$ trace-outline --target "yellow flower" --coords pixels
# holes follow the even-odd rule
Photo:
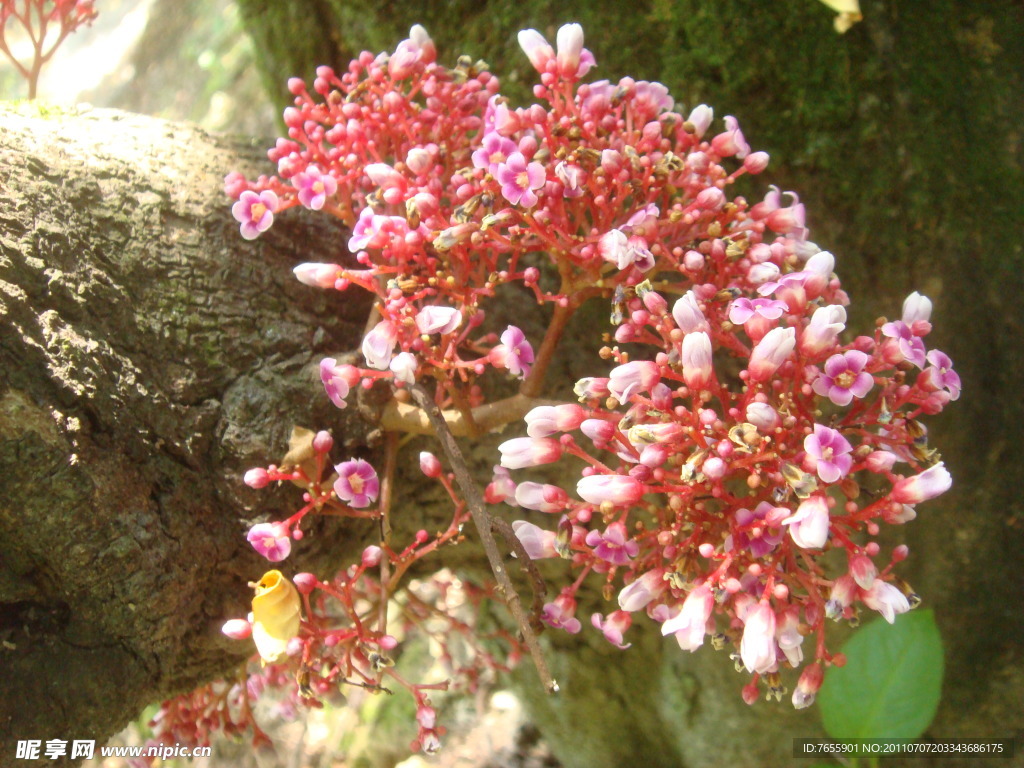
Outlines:
[[[252,625],[252,636],[263,663],[274,663],[283,658],[288,642],[299,633],[301,601],[295,586],[277,570],[271,570],[264,574],[258,583],[251,584],[255,590],[255,595],[252,601],[253,620]]]

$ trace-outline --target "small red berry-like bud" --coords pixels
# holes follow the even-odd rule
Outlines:
[[[269,481],[269,473],[264,468],[253,468],[246,472],[243,479],[246,485],[255,489],[259,489],[268,485]]]
[[[365,548],[362,554],[362,565],[367,568],[376,567],[381,562],[382,552],[381,547],[374,545],[372,545]]]
[[[431,478],[437,478],[441,476],[442,470],[442,465],[435,455],[425,451],[420,453],[419,458],[420,468],[424,475]]]
[[[302,572],[295,575],[292,580],[298,592],[305,595],[311,594],[318,584],[318,580],[313,574],[306,572]]]
[[[312,443],[313,449],[318,453],[328,453],[333,446],[333,438],[327,431],[321,430],[316,435]]]

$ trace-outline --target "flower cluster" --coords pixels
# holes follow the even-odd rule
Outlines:
[[[341,409],[354,389],[387,381],[407,404],[405,389],[429,380],[436,405],[456,412],[469,434],[526,415],[527,436],[507,440],[484,499],[551,516],[552,526],[516,519],[509,536],[525,559],[564,558],[574,579],[536,612],[539,621],[574,634],[585,629],[576,612],[579,592],[598,582],[606,596],[618,594],[616,610],[593,615],[589,624],[622,649],[635,614],[645,613],[684,649],[733,646],[738,666],[752,675],[743,695],[751,703],[763,678],[770,696],[782,698],[782,670],[803,668],[792,699],[797,708],[811,704],[826,665],[843,661],[826,650],[826,619],[856,620],[861,605],[892,620],[917,600],[893,571],[908,549],[881,554],[878,521],[899,524],[914,518],[916,505],[948,490],[951,480],[918,417],[937,413],[959,396],[960,382],[947,355],[926,346],[932,303],[915,292],[905,301],[901,318],[851,340],[846,332],[848,298],[839,285],[833,256],[809,240],[804,207],[795,194],[773,188],[755,205],[726,191],[740,176],[764,172],[769,156],[751,150],[735,117],[726,116],[719,131],[706,104],[684,112],[661,84],[634,80],[579,82],[595,64],[577,24],[560,29],[554,48],[533,29],[520,33],[519,43],[541,77],[531,106],[512,108],[482,61],[441,67],[429,36],[417,25],[392,55],[362,53],[343,74],[321,67],[313,84],[289,81],[295,104],[284,111],[288,132],[269,153],[278,174],[249,181],[234,173],[225,181],[243,237],[256,238],[285,210],[299,205],[336,216],[350,226],[354,264],[300,264],[293,272],[307,286],[330,290],[365,289],[375,296],[375,321],[360,346],[364,367],[323,358],[319,369],[326,396]],[[380,687],[385,677],[403,684],[417,700],[420,749],[436,749],[439,732],[423,686],[405,682],[389,665],[398,640],[387,629],[386,605],[410,564],[456,538],[471,514],[436,456],[420,455],[421,472],[444,486],[456,510],[448,530],[431,537],[421,531],[403,550],[385,538],[330,582],[302,573],[293,578],[303,609],[272,570],[257,584],[252,617],[228,622],[226,634],[255,638],[267,670],[297,667],[300,700],[313,703],[325,683]],[[332,463],[330,435],[324,432],[299,439],[285,462],[245,474],[250,487],[288,480],[305,488],[304,505],[288,519],[254,524],[248,541],[272,563],[286,559],[308,513],[369,518],[388,531],[387,477],[359,458]],[[587,300],[611,301],[611,327],[601,354],[612,370],[577,382],[578,403],[484,411],[482,377],[493,367],[523,379],[517,404],[535,398],[568,319]],[[552,308],[537,352],[518,326],[488,327],[489,303],[507,285]],[[583,467],[574,485],[514,480],[509,471],[565,463]],[[385,429],[421,431],[407,410],[381,420]],[[289,615],[266,614],[266,590],[276,590]],[[476,645],[474,655],[492,669],[505,666]]]

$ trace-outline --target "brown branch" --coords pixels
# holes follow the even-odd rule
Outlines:
[[[551,676],[539,645],[537,634],[523,610],[520,598],[510,580],[492,531],[493,521],[486,509],[482,493],[470,473],[458,444],[442,413],[422,386],[417,383],[407,388],[431,423],[454,472],[457,483],[465,496],[468,507],[493,573],[498,583],[498,592],[503,596],[528,648],[543,686],[551,694],[559,689]]]
[[[478,432],[483,433],[494,430],[520,419],[532,408],[544,405],[558,405],[558,401],[548,401],[517,394],[517,395],[472,409],[472,418]],[[413,405],[392,400],[384,409],[379,422],[381,428],[385,430],[415,434],[433,435],[436,431],[428,415],[420,408]],[[455,436],[463,437],[473,435],[471,427],[461,410],[445,410],[442,415],[448,430]]]

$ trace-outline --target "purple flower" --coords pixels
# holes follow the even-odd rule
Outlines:
[[[623,611],[634,612],[642,609],[663,593],[667,586],[664,577],[664,569],[654,569],[645,573],[620,591],[618,598],[618,604]]]
[[[914,334],[910,326],[902,321],[885,323],[881,329],[883,335],[896,341],[900,352],[904,358],[918,367],[923,369],[926,359],[925,347],[922,340]]]
[[[338,366],[335,358],[324,358],[320,363],[320,377],[329,398],[334,405],[339,408],[346,408],[345,399],[349,393],[352,383],[352,374],[355,373],[358,379],[358,371],[352,366],[348,365]]]
[[[239,200],[232,207],[232,213],[235,219],[240,222],[240,228],[243,238],[250,240],[255,239],[261,233],[269,229],[273,222],[274,216],[279,204],[278,198],[272,191],[266,190],[258,194],[250,190],[241,193]]]
[[[788,511],[784,508],[775,507],[763,500],[753,511],[745,508],[739,509],[734,516],[738,531],[732,535],[732,547],[737,550],[748,549],[754,557],[760,558],[772,551],[781,541],[783,537],[781,529],[782,519]]]
[[[951,359],[944,353],[938,350],[933,350],[927,354],[927,361],[932,365],[922,373],[918,380],[919,385],[926,390],[935,391],[945,389],[949,394],[951,400],[958,400],[961,390],[961,381],[959,376],[952,368],[953,364]]]
[[[787,309],[786,303],[782,301],[764,298],[751,300],[747,298],[738,298],[731,305],[729,311],[729,320],[736,325],[742,325],[756,315],[767,320],[778,320]]]
[[[594,530],[590,531],[586,537],[586,544],[594,549],[594,554],[599,558],[614,565],[621,566],[628,565],[633,557],[639,553],[639,544],[636,540],[627,538],[627,532],[624,524],[620,522],[614,522],[609,525],[604,533]]]
[[[302,205],[313,210],[320,210],[324,206],[327,197],[334,195],[337,190],[337,182],[332,176],[323,174],[321,170],[315,166],[309,166],[305,172],[296,174],[292,179],[292,183],[298,190],[298,196]]]
[[[545,168],[538,162],[532,162],[528,164],[522,153],[514,152],[509,157],[507,162],[498,166],[495,176],[501,185],[502,194],[510,203],[528,208],[532,207],[538,203],[537,195],[532,191],[543,187],[546,180]]]
[[[836,405],[845,406],[849,405],[853,398],[864,398],[874,385],[873,377],[863,370],[870,359],[868,355],[858,350],[850,350],[844,353],[831,356],[824,364],[824,372],[813,382],[813,389],[819,395],[827,397]]]
[[[484,135],[480,148],[472,153],[472,160],[474,167],[484,169],[496,177],[500,166],[508,160],[512,154],[518,150],[515,142],[492,131]]]
[[[376,500],[379,490],[379,482],[377,474],[373,467],[366,461],[359,459],[354,459],[335,465],[335,470],[338,474],[338,478],[334,484],[334,489],[339,499],[354,508],[363,508],[368,506]]]
[[[272,562],[278,562],[283,560],[289,555],[291,547],[291,540],[288,528],[284,523],[260,523],[253,526],[247,534],[247,540],[259,554]]]
[[[492,349],[490,356],[491,361],[495,366],[507,368],[513,375],[525,377],[529,374],[530,367],[534,360],[534,353],[532,347],[526,339],[524,334],[518,327],[510,325],[500,337],[502,343]]]
[[[815,423],[813,434],[807,436],[804,441],[805,457],[805,464],[808,471],[816,471],[821,480],[826,483],[834,483],[848,474],[852,466],[851,445],[838,431]]]

